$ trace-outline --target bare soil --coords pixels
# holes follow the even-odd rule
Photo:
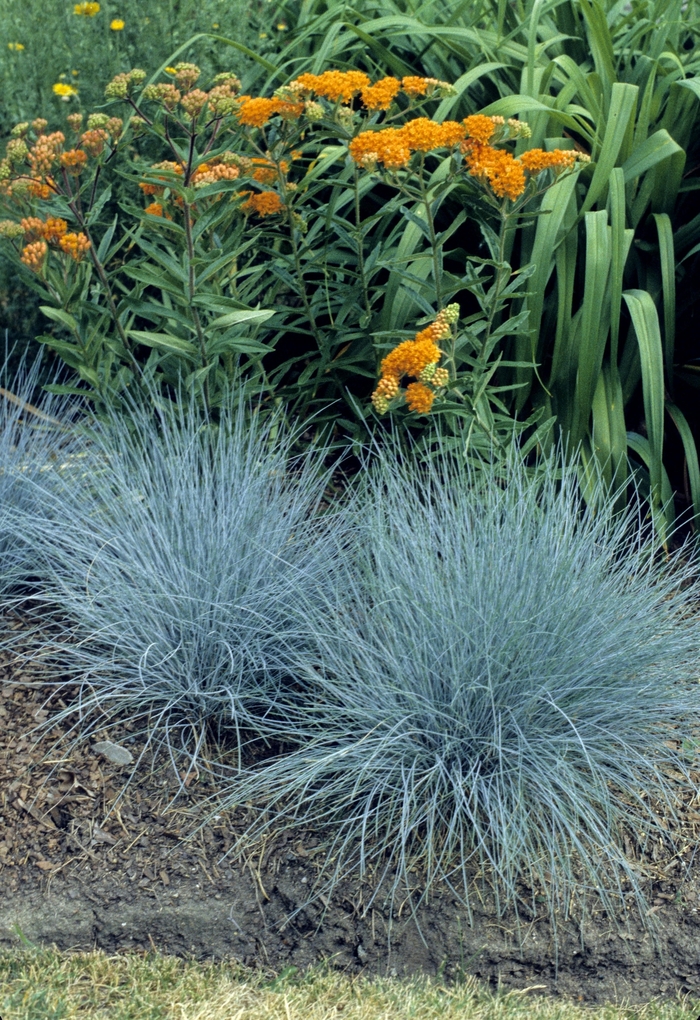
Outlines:
[[[204,797],[216,792],[211,777],[203,770],[186,778],[186,790],[172,802],[180,782],[166,766],[141,764],[123,799],[116,801],[133,766],[116,766],[92,748],[95,741],[107,739],[127,747],[137,759],[140,749],[126,722],[101,731],[79,746],[42,760],[61,730],[55,729],[37,745],[28,732],[46,717],[47,678],[36,664],[17,667],[7,655],[0,665],[0,945],[15,945],[21,937],[69,951],[97,947],[109,952],[153,950],[203,959],[228,958],[279,972],[289,967],[302,968],[325,961],[348,972],[406,975],[422,972],[456,978],[469,973],[503,988],[530,988],[588,1003],[628,1001],[634,1003],[685,992],[700,999],[700,867],[695,856],[700,818],[699,789],[689,790],[679,854],[647,862],[649,908],[657,929],[653,937],[632,912],[615,920],[595,911],[582,923],[564,922],[558,926],[558,953],[547,917],[535,917],[518,933],[513,918],[498,919],[487,895],[475,906],[471,919],[447,889],[438,890],[412,917],[407,904],[390,915],[381,898],[368,910],[369,887],[353,881],[342,882],[331,899],[304,907],[324,853],[317,835],[298,831],[257,846],[242,860],[222,859],[234,840],[237,819],[224,815],[190,840]]]

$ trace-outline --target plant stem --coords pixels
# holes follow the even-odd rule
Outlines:
[[[419,175],[421,196],[426,212],[426,216],[432,252],[434,281],[436,301],[436,308],[438,312],[442,309],[441,262],[439,256],[439,250],[431,203],[424,179],[425,163],[425,154],[421,152],[420,174]]]
[[[200,349],[202,366],[204,368],[208,366],[208,361],[206,351],[206,344],[201,322],[197,308],[192,304],[196,291],[194,263],[194,245],[192,231],[191,209],[186,199],[183,203],[183,216],[188,258],[188,300],[195,328]],[[209,378],[205,377],[203,385],[204,397],[207,409],[210,405]]]
[[[365,308],[368,317],[371,317],[371,307],[365,270],[365,266],[363,248],[362,225],[360,209],[359,184],[359,173],[356,166],[354,172],[355,221],[356,227],[356,240],[358,261],[362,285]]]

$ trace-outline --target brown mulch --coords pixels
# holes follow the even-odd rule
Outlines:
[[[506,920],[498,921],[486,900],[470,921],[447,890],[436,894],[420,909],[421,931],[409,917],[395,927],[388,947],[388,914],[380,905],[368,912],[362,908],[368,889],[349,881],[340,884],[331,901],[305,905],[322,857],[320,841],[312,832],[285,833],[256,847],[242,860],[223,859],[246,819],[223,813],[185,842],[202,819],[202,801],[217,794],[216,778],[203,767],[176,775],[169,761],[160,761],[144,751],[144,742],[127,716],[91,733],[88,739],[71,745],[64,723],[38,734],[30,732],[67,704],[69,689],[56,692],[55,677],[26,651],[23,657],[0,652],[0,943],[10,943],[12,910],[25,919],[28,936],[56,942],[61,948],[100,946],[110,951],[158,949],[201,956],[233,956],[247,964],[280,970],[289,965],[301,967],[329,958],[344,969],[403,974],[423,970],[457,976],[465,969],[490,982],[512,987],[541,982],[548,991],[599,1003],[626,995],[632,1002],[675,991],[700,994],[697,947],[700,943],[700,869],[694,855],[700,843],[700,769],[694,774],[695,789],[688,789],[674,858],[660,848],[642,863],[650,882],[650,913],[659,924],[660,942],[654,943],[642,926],[629,919],[629,935],[621,935],[605,917],[588,921],[585,930],[573,923],[561,924],[558,959],[546,919],[534,919],[521,945]],[[127,747],[138,765],[115,766],[93,747],[101,739]],[[23,629],[20,618],[11,625]]]

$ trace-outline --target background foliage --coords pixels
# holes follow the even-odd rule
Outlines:
[[[581,146],[595,161],[587,175],[554,188],[544,199],[545,214],[513,235],[507,257],[514,270],[532,262],[536,268],[520,307],[529,311],[530,335],[506,337],[492,356],[513,363],[488,379],[496,387],[507,387],[502,398],[508,417],[556,416],[557,426],[619,482],[630,465],[647,486],[658,511],[675,490],[677,508],[700,512],[700,478],[694,439],[699,425],[694,408],[699,366],[693,340],[700,218],[697,203],[697,3],[585,0],[413,5],[383,1],[379,3],[291,3],[238,10],[219,4],[155,6],[147,15],[106,5],[95,19],[75,17],[70,4],[55,8],[55,23],[12,3],[5,24],[8,39],[28,25],[24,51],[3,51],[4,73],[27,87],[12,90],[14,109],[7,108],[8,121],[67,106],[50,94],[50,79],[73,72],[66,54],[78,54],[86,61],[77,104],[97,103],[105,71],[144,63],[150,70],[166,59],[168,46],[201,29],[186,53],[208,69],[234,66],[242,73],[244,90],[266,95],[299,72],[361,66],[373,74],[425,74],[456,83],[458,96],[442,102],[435,117],[459,117],[480,110],[529,120],[534,144]],[[265,274],[250,277],[242,299],[265,308],[282,305],[257,338],[275,348],[269,363],[288,367],[278,394],[296,414],[330,407],[341,432],[357,430],[383,349],[437,305],[436,280],[426,266],[427,243],[420,226],[396,206],[391,219],[371,215],[391,197],[378,185],[363,185],[363,247],[373,255],[369,315],[358,298],[356,257],[347,243],[352,198],[348,184],[338,173],[314,194],[315,222],[300,248],[303,282],[289,278],[287,253],[263,230],[253,265],[265,264]],[[451,230],[440,242],[443,273],[466,314],[476,307],[464,277],[465,255],[489,256],[473,215],[454,226],[464,198],[453,194],[435,200],[438,225]],[[307,294],[326,350],[333,349],[333,370],[314,386],[324,356],[317,338],[307,344],[296,308]],[[45,31],[53,41],[41,50],[60,59],[26,60],[27,74],[17,72]],[[243,25],[251,56],[214,38],[213,24],[240,45]],[[123,33],[109,32],[108,18],[119,15],[127,22]],[[6,302],[27,306],[8,290]]]

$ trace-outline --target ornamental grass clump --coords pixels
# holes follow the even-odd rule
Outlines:
[[[76,467],[78,447],[70,428],[71,413],[65,398],[39,392],[42,356],[29,363],[24,356],[17,367],[11,368],[11,354],[0,369],[0,612],[20,603],[31,591],[40,566],[41,553],[31,537],[27,522],[50,511],[51,493],[61,484],[61,476]]]
[[[290,645],[303,647],[292,610],[301,601],[309,603],[328,577],[337,515],[319,512],[328,477],[324,449],[308,449],[303,458],[294,457],[295,434],[283,429],[279,415],[256,411],[230,393],[215,425],[192,400],[158,416],[134,404],[128,419],[113,413],[84,433],[96,468],[82,486],[65,486],[61,528],[49,520],[36,520],[30,533],[45,553],[44,589],[37,609],[54,627],[43,652],[66,679],[71,702],[60,717],[75,721],[74,735],[82,740],[95,725],[102,729],[116,713],[127,711],[132,722],[143,721],[148,743],[186,748],[194,757],[213,726],[223,740],[227,731],[240,751],[242,729],[252,738],[265,734],[265,715],[271,710],[285,676]]]
[[[596,513],[584,509],[574,471],[553,457],[536,479],[512,455],[506,483],[448,457],[419,465],[388,451],[370,465],[361,498],[361,524],[327,604],[306,611],[316,654],[297,656],[298,689],[286,710],[287,735],[299,749],[229,783],[227,805],[257,803],[261,819],[247,836],[289,825],[326,833],[327,857],[317,890],[328,896],[341,878],[355,871],[373,885],[368,904],[380,893],[419,902],[440,882],[471,907],[477,877],[491,888],[499,915],[512,908],[520,918],[582,916],[585,911],[644,905],[644,853],[654,841],[670,842],[675,812],[691,787],[683,743],[700,724],[698,627],[687,608],[698,596],[697,566],[685,557],[657,558],[632,511],[616,516],[613,499],[601,489]]]

